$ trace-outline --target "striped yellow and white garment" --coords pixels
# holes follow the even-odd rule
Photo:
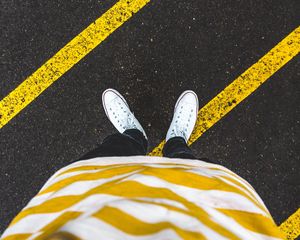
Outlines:
[[[166,158],[143,156],[119,157],[96,158],[74,163],[56,172],[47,182],[40,191],[15,218],[3,235],[2,239],[46,239],[52,234],[58,232],[69,239],[161,239],[277,239],[282,237],[271,216],[261,199],[252,187],[243,179],[224,167],[196,160],[170,159]]]

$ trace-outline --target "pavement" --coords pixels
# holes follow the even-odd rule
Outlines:
[[[137,13],[43,93],[0,130],[0,232],[2,232],[12,219],[38,191],[48,178],[57,170],[91,150],[107,136],[115,131],[105,116],[101,103],[101,94],[108,87],[115,88],[125,96],[135,114],[145,128],[150,141],[149,151],[163,140],[171,120],[175,101],[183,90],[192,89],[198,94],[201,108],[243,72],[298,26],[300,7],[297,0],[282,1],[238,0],[234,1],[216,0],[163,1],[153,0]],[[276,73],[265,83],[208,131],[191,146],[197,156],[210,158],[232,170],[250,182],[262,198],[277,224],[281,223],[300,207],[299,142],[299,97],[300,59],[299,54]],[[1,6],[1,56],[0,100],[2,99],[74,37],[113,5],[115,1],[88,1],[62,0],[19,1],[3,0]]]

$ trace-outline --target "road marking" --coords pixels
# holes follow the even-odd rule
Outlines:
[[[203,108],[199,110],[196,125],[188,143],[190,145],[194,142],[205,132],[239,104],[242,101],[246,98],[283,66],[299,53],[300,49],[300,27],[298,27],[293,31],[265,55],[237,78],[229,85],[208,103]],[[155,147],[149,155],[156,156],[162,156],[162,150],[165,140]]]
[[[289,240],[292,239],[296,239],[299,235],[300,237],[300,208],[298,208],[298,210],[293,214],[284,222],[279,226],[280,230],[284,233],[286,237],[284,238]]]
[[[198,111],[198,117],[195,128],[188,143],[190,145],[194,142],[205,132],[253,92],[262,84],[267,80],[277,71],[299,53],[300,49],[300,27],[298,27],[280,42],[256,63],[249,68],[236,79],[201,109]],[[280,229],[285,233],[287,239],[294,239],[300,235],[300,211],[299,209],[283,223],[280,225]],[[158,156],[162,156],[162,149],[165,143],[165,139],[155,148],[152,151],[149,155]]]
[[[147,4],[151,0],[120,0],[111,8],[68,43],[34,73],[22,82],[19,86],[0,101],[0,129],[5,125],[52,84],[102,42],[112,33],[127,21],[137,12]],[[196,141],[199,137],[253,92],[263,83],[277,71],[299,53],[300,47],[300,27],[298,27],[257,62],[243,73],[199,111],[196,126],[189,141],[189,145]],[[288,218],[285,222],[280,225],[280,229],[285,233],[288,239],[294,239],[300,235],[300,208],[295,213]],[[161,155],[161,151],[165,142],[163,141],[148,155]]]
[[[19,113],[29,104],[52,84],[102,42],[112,33],[133,16],[137,12],[147,4],[151,0],[120,0],[100,17],[96,21],[91,24],[67,44],[43,65],[24,81],[15,89],[0,101],[0,129]]]

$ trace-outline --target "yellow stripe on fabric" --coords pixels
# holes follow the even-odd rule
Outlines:
[[[82,166],[72,167],[64,171],[60,172],[57,176],[59,176],[64,175],[64,174],[78,171],[91,170],[95,170],[107,168],[112,168],[117,167],[123,165],[129,166],[130,165],[136,165],[136,163],[132,162],[131,163],[125,162],[127,163],[123,163],[104,165],[92,165]],[[158,162],[160,163],[151,163],[147,162],[143,163],[143,162],[138,164],[142,166],[149,166],[147,165],[152,164],[159,165],[168,166],[168,165],[172,167],[175,165],[179,167],[187,168],[191,169],[196,167],[195,166],[187,164],[185,164],[179,163],[181,164],[175,163],[170,161],[170,163]],[[221,169],[216,169],[219,170]]]
[[[220,178],[221,180],[224,179],[224,182],[226,180],[238,186],[243,189],[243,191],[247,192],[252,198],[252,199],[260,205],[266,213],[269,213],[265,206],[260,203],[257,198],[254,194],[253,192],[252,192],[244,186],[244,185],[232,178],[227,176],[221,176]]]
[[[84,194],[80,195],[73,195],[61,197],[54,198],[47,201],[37,206],[23,210],[13,221],[10,226],[14,225],[16,223],[25,217],[35,213],[44,214],[62,211],[75,204],[78,203],[86,198],[95,194],[108,194],[122,197],[127,198],[141,198],[145,197],[150,198],[161,198],[176,201],[184,205],[188,210],[189,215],[193,216],[200,220],[204,224],[213,229],[219,233],[225,236],[230,236],[230,232],[224,228],[213,222],[211,220],[208,214],[204,210],[193,203],[188,201],[183,197],[176,194],[168,189],[164,188],[150,187],[147,186],[134,181],[119,182],[115,181],[114,183],[111,182],[95,188]]]
[[[259,214],[251,213],[237,210],[217,209],[219,211],[223,213],[227,216],[232,218],[245,228],[251,231],[270,236],[275,237],[283,237],[277,226],[272,219],[271,219]]]
[[[226,171],[224,168],[224,172],[228,173],[231,176],[222,176],[221,179],[227,180],[241,187],[242,188],[251,195],[256,202],[261,205],[266,213],[271,217],[272,217],[265,205],[261,203],[262,201],[259,196],[256,192],[254,188],[244,179],[234,173],[229,171],[228,168]]]
[[[294,213],[285,221],[279,226],[279,228],[283,233],[285,235],[285,239],[289,240],[296,239],[299,235],[300,237],[300,208],[298,208],[298,210]]]
[[[171,183],[192,188],[203,190],[219,190],[242,193],[245,194],[245,193],[215,177],[213,178],[208,177],[194,173],[185,171],[187,169],[181,169],[175,168],[177,169],[167,168],[161,169],[159,168],[147,167],[138,174],[150,175],[164,180]]]
[[[202,234],[182,229],[169,222],[149,223],[144,222],[116,208],[112,207],[108,207],[106,206],[96,213],[93,216],[103,221],[128,234],[137,236],[154,234],[159,232],[165,229],[171,229],[175,231],[181,238],[186,239],[206,239]]]
[[[128,173],[133,172],[140,169],[142,170],[143,167],[138,165],[134,166],[128,166],[124,165],[116,168],[100,170],[100,171],[93,173],[86,173],[75,175],[57,182],[52,185],[51,185],[39,193],[38,195],[40,195],[60,190],[65,187],[79,181],[89,181],[102,179],[109,178]]]
[[[210,217],[204,217],[203,214],[198,214],[198,211],[192,211],[186,210],[173,206],[163,203],[153,202],[149,200],[131,199],[130,200],[132,201],[144,203],[152,204],[164,207],[170,210],[179,212],[196,218],[201,222],[214,231],[218,233],[228,239],[234,240],[235,239],[239,239],[238,237],[231,232],[226,229],[222,226],[212,221]]]
[[[23,239],[27,239],[33,234],[12,234],[14,235],[10,235],[6,237],[2,238],[2,240],[18,240]]]
[[[41,230],[39,231],[43,233],[34,239],[37,240],[43,240],[48,236],[53,233],[60,228],[69,221],[77,218],[83,213],[75,211],[70,211],[64,213],[53,221],[41,229]]]
[[[79,195],[79,196],[68,195],[68,196],[59,197],[48,200],[39,205],[31,207],[23,210],[14,218],[9,227],[11,227],[12,226],[25,217],[34,214],[39,214],[54,213],[62,211],[75,204],[86,197],[86,196]]]
[[[153,197],[158,196],[161,198],[167,198],[176,196],[177,200],[179,196],[175,194],[171,191],[165,188],[155,188],[149,187],[143,184],[139,185],[132,183],[118,183],[119,182],[126,177],[117,180],[106,183],[92,189],[88,191],[84,194],[78,195],[66,196],[58,197],[47,200],[41,204],[24,210],[13,220],[12,224],[27,216],[31,214],[38,213],[47,213],[58,212],[63,210],[77,203],[83,199],[94,194],[101,193],[111,194],[113,195],[130,197],[130,194],[137,195],[137,197]],[[179,173],[178,170],[174,171],[162,172],[161,168],[156,170],[166,175],[162,177],[167,177],[173,175],[177,178]],[[142,170],[146,168],[146,167],[137,166],[121,167],[120,169],[133,170],[134,167],[139,168]],[[197,175],[195,175],[196,178],[191,179],[187,182],[200,182],[204,180]],[[180,197],[180,201],[178,202],[187,201]],[[136,187],[132,187],[125,188],[129,185],[133,185]],[[60,185],[56,190],[61,189],[59,188],[65,185]],[[138,194],[137,192],[138,186],[140,186]],[[144,189],[150,192],[148,193],[142,190]],[[180,178],[185,177],[182,175],[180,175]],[[152,173],[148,168],[148,172]],[[158,191],[162,191],[159,194]],[[100,176],[102,173],[100,171]],[[109,174],[109,171],[106,173]],[[82,178],[79,179],[82,180]],[[134,191],[131,190],[134,189]]]
[[[13,220],[10,225],[11,226],[27,216],[34,214],[42,214],[59,212],[64,210],[70,207],[88,197],[95,194],[108,194],[116,196],[125,197],[152,197],[163,198],[172,200],[177,201],[187,206],[193,206],[197,208],[193,209],[196,211],[196,209],[206,216],[207,216],[207,213],[203,211],[194,204],[190,203],[182,197],[165,188],[159,188],[149,187],[145,185],[132,181],[122,182],[121,183],[119,179],[96,187],[83,194],[79,195],[71,195],[53,198],[46,201],[39,205],[29,208],[25,209],[18,214]]]
[[[265,208],[261,206],[258,202],[250,197],[244,192],[223,182],[217,178],[210,178],[193,173],[182,171],[180,170],[186,170],[183,168],[173,168],[163,169],[152,167],[136,165],[129,166],[123,165],[116,168],[105,169],[95,173],[85,173],[74,176],[69,177],[51,185],[39,193],[38,195],[47,194],[45,193],[54,192],[60,190],[65,187],[79,181],[89,181],[113,177],[122,174],[133,172],[140,169],[139,174],[143,174],[158,177],[162,179],[171,183],[180,185],[201,190],[208,190],[212,189],[217,190],[237,193],[245,197],[262,210],[265,211]]]
[[[43,194],[47,192],[55,191],[68,184],[78,181],[90,180],[94,180],[102,178],[106,178],[136,170],[141,169],[141,173],[145,173],[150,174],[154,176],[158,174],[157,176],[168,181],[172,181],[171,179],[176,180],[172,182],[178,184],[185,186],[205,190],[211,189],[216,187],[215,184],[216,181],[214,181],[210,178],[193,173],[185,172],[186,168],[180,168],[180,165],[177,167],[164,168],[162,169],[141,164],[142,165],[130,164],[122,164],[124,165],[115,166],[115,168],[109,168],[114,165],[107,166],[108,169],[103,169],[101,166],[102,171],[94,173],[81,174],[64,179],[50,186],[38,194]],[[74,169],[69,169],[75,171],[90,170],[94,170],[98,166],[91,166],[90,169],[88,165]],[[233,191],[242,192],[237,189],[227,184],[225,186],[231,189],[227,191]],[[191,177],[190,181],[186,181],[186,177],[187,178]],[[67,171],[60,174],[70,173]],[[226,188],[217,188],[223,190]],[[248,192],[247,189],[243,188]],[[238,185],[242,186],[241,184]]]
[[[298,27],[280,42],[258,61],[249,68],[236,79],[215,97],[201,109],[199,110],[196,125],[192,134],[189,140],[189,145],[196,141],[200,136],[221,119],[252,93],[282,67],[300,52],[300,27]],[[149,155],[156,156],[161,156],[164,143],[163,141],[155,148],[153,150]]]
[[[120,0],[100,17],[69,42],[42,66],[26,79],[15,89],[0,101],[0,129],[20,112],[37,97],[51,85],[96,47],[112,33],[133,16],[137,12],[147,4],[151,0]]]
[[[256,193],[255,189],[244,179],[240,177],[240,176],[235,173],[224,167],[221,168],[223,169],[213,167],[208,169],[213,170],[220,172],[221,173],[225,173],[229,175],[225,176],[222,174],[218,175],[222,178],[224,178],[231,182],[236,184],[243,188],[244,190],[250,194],[257,200],[255,195],[253,194]]]
[[[222,181],[217,178],[213,178],[213,179],[203,176],[194,173],[181,171],[178,169],[174,170],[170,169],[160,169],[146,168],[138,174],[148,175],[152,176],[157,177],[171,183],[199,190],[216,190],[236,193],[241,195],[245,197],[261,210],[265,211],[265,208],[255,200],[250,197],[244,192]]]
[[[68,232],[64,231],[60,231],[58,232],[53,233],[55,234],[48,235],[50,236],[44,239],[45,240],[83,240],[77,236],[74,235]]]
[[[86,166],[80,166],[71,168],[64,171],[63,171],[56,176],[57,177],[65,174],[74,172],[79,171],[84,171],[95,170],[99,170],[107,168],[109,168],[113,165],[97,166],[99,165],[90,165]],[[116,166],[115,164],[114,166]]]

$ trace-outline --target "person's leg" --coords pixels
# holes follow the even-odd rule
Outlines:
[[[102,97],[103,108],[104,108],[106,115],[111,122],[118,131],[118,133],[111,135],[104,139],[103,143],[96,148],[79,159],[80,160],[93,158],[97,157],[114,156],[122,156],[141,155],[145,155],[147,151],[147,147],[148,143],[146,134],[143,128],[139,122],[131,111],[124,97],[120,93],[113,89],[108,89],[103,92]]]
[[[185,141],[185,139],[181,137],[174,137],[170,139],[169,139],[164,146],[163,151],[163,156],[165,157],[172,158],[191,159],[199,160],[210,163],[215,163],[213,164],[217,163],[207,158],[198,158],[194,155],[192,151]]]
[[[173,158],[183,158],[194,159],[196,158],[193,154],[189,147],[188,148],[187,142],[192,132],[195,125],[197,119],[198,107],[198,99],[196,93],[190,90],[187,90],[181,94],[176,103],[174,110],[173,118],[167,133],[166,138],[166,143],[163,149],[163,156]]]
[[[90,159],[96,157],[117,156],[125,156],[142,155],[146,155],[147,151],[148,142],[146,138],[144,137],[143,133],[136,129],[129,129],[122,133],[117,133],[109,136],[104,139],[102,144],[95,149],[89,152],[79,159],[80,160]]]
[[[166,136],[166,143],[163,149],[163,156],[171,158],[194,159],[199,159],[196,158],[187,144],[187,142],[190,137],[196,123],[198,110],[198,99],[196,93],[190,90],[187,90],[181,94],[176,103],[174,110],[174,115]],[[213,162],[205,158],[202,158],[198,160],[209,162]]]
[[[173,137],[168,140],[164,146],[163,151],[163,156],[166,157],[173,158],[192,159],[196,159],[191,150],[187,144],[184,138],[180,137]]]

